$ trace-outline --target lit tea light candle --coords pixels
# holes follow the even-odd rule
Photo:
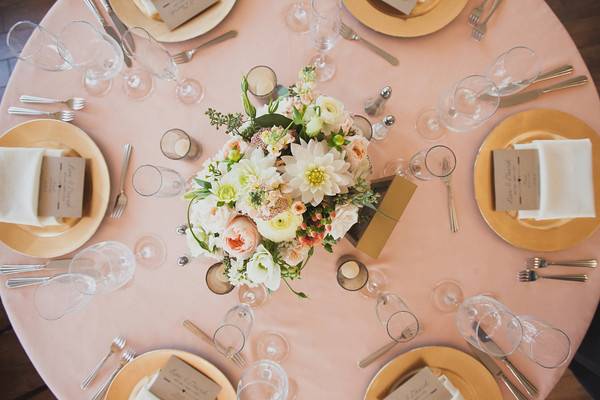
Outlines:
[[[248,84],[249,91],[256,97],[261,98],[269,97],[275,89],[277,85],[277,78],[275,72],[270,68],[266,66],[256,66],[249,71],[246,77]]]
[[[176,141],[174,145],[174,151],[178,156],[183,157],[187,155],[190,149],[190,143],[189,139],[183,138],[181,138]]]
[[[341,267],[340,271],[343,276],[348,279],[353,279],[357,277],[358,276],[360,272],[360,268],[357,262],[352,260],[344,263]]]
[[[221,264],[217,269],[216,274],[216,278],[221,282],[225,283],[229,283],[229,279],[226,273],[225,267],[224,264]]]
[[[343,256],[338,260],[337,281],[339,285],[346,290],[353,291],[357,291],[364,287],[367,282],[369,274],[365,265],[361,262],[351,256]]]

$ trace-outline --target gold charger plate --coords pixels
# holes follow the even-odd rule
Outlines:
[[[52,258],[62,256],[75,250],[87,242],[96,231],[104,217],[108,205],[110,194],[110,180],[108,168],[100,150],[88,135],[81,129],[71,124],[51,119],[39,119],[25,122],[14,127],[5,132],[0,138],[0,147],[38,147],[68,149],[66,155],[79,156],[86,159],[86,167],[83,218],[65,218],[65,224],[59,226],[39,227],[4,223],[0,223],[0,241],[12,249],[22,254],[42,258]]]
[[[205,11],[183,24],[172,31],[169,30],[164,22],[155,20],[144,15],[134,3],[133,0],[108,0],[117,15],[127,27],[141,27],[146,29],[157,41],[171,43],[180,42],[191,39],[206,33],[216,27],[219,23],[225,19],[235,4],[237,0],[221,0]]]
[[[380,400],[386,397],[397,381],[423,367],[427,366],[436,372],[443,373],[461,393],[465,400],[502,400],[502,395],[496,381],[489,371],[479,362],[468,354],[453,348],[437,346],[429,346],[415,349],[400,355],[389,362],[379,370],[370,383],[364,396],[364,400]]]
[[[534,140],[577,139],[588,138],[592,143],[593,175],[594,183],[595,205],[596,211],[600,210],[600,138],[595,131],[578,118],[560,111],[548,109],[537,109],[518,113],[507,118],[494,128],[481,145],[475,161],[474,170],[474,188],[476,202],[485,221],[494,232],[507,242],[517,247],[534,251],[557,251],[571,247],[588,238],[600,225],[600,217],[539,221],[518,219],[516,212],[499,212],[494,210],[494,198],[492,160],[492,150],[509,148],[518,143],[528,143]]]
[[[395,37],[417,37],[433,33],[443,28],[458,16],[467,4],[468,0],[427,0],[417,6],[409,16],[404,15],[381,0],[343,0],[346,7],[352,15],[365,25],[378,32]]]
[[[176,350],[162,349],[145,353],[137,357],[132,361],[123,367],[112,382],[107,391],[105,400],[127,400],[131,393],[138,383],[142,379],[153,374],[165,365],[171,356],[176,356],[201,372],[221,386],[222,389],[216,400],[236,400],[237,395],[235,390],[225,375],[219,369],[209,362],[198,356],[187,352]]]

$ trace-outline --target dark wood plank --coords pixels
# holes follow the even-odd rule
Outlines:
[[[593,400],[592,398],[579,383],[577,379],[568,368],[565,373],[548,397],[547,400]]]
[[[41,387],[45,387],[44,382],[39,376],[23,350],[15,334],[11,329],[0,334],[0,391],[3,399],[14,399],[24,394],[29,393]]]

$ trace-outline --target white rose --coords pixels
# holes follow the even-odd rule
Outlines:
[[[271,219],[266,221],[260,219],[256,220],[258,230],[261,235],[274,242],[281,242],[293,240],[296,236],[296,232],[303,220],[302,216],[294,214],[292,211],[288,210],[276,215],[276,216]]]
[[[274,291],[278,289],[280,285],[281,272],[280,267],[273,259],[272,255],[269,252],[263,245],[258,246],[254,255],[250,259],[247,264],[247,275],[248,279],[257,284],[263,283],[267,288]]]
[[[223,260],[222,243],[219,237],[214,237],[216,236],[208,234],[197,228],[193,228],[195,236],[204,243],[208,248],[208,250],[202,247],[195,238],[190,229],[186,230],[186,241],[192,257],[205,256],[219,260]]]
[[[320,107],[320,116],[323,121],[324,122],[329,125],[339,125],[342,121],[345,115],[344,110],[344,105],[338,100],[331,97],[325,96],[319,96],[315,104]]]
[[[344,148],[346,155],[346,159],[350,164],[352,169],[356,169],[356,167],[362,163],[367,157],[367,153],[369,142],[364,136],[360,135],[352,136],[346,138],[349,142]]]
[[[352,204],[347,204],[343,206],[337,206],[335,210],[336,215],[331,224],[331,229],[330,233],[335,240],[342,238],[355,223],[358,222],[358,212],[359,208]]]
[[[191,206],[190,215],[190,222],[196,226],[200,226],[209,233],[222,233],[231,221],[237,214],[236,211],[226,206],[217,207],[217,203],[218,199],[213,194],[204,199],[195,201]]]

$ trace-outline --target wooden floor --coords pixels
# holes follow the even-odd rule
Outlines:
[[[46,400],[54,398],[29,361],[13,331],[2,306],[0,309],[0,400]],[[600,0],[546,0],[567,28],[581,52],[590,70],[597,87],[600,89]],[[6,33],[12,24],[20,20],[26,19],[39,22],[54,0],[0,0],[0,100],[15,62],[10,56],[5,44]],[[591,398],[579,384],[573,375],[568,370],[548,399],[553,400],[587,400]]]

